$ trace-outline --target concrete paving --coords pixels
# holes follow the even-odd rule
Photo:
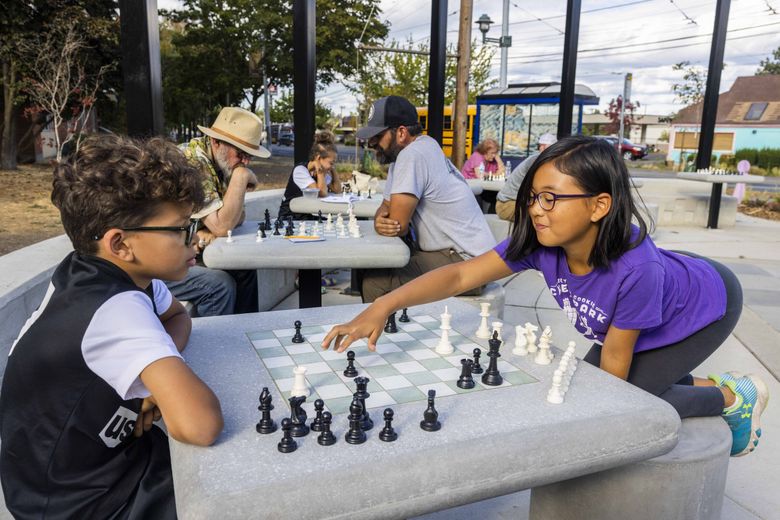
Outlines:
[[[780,397],[780,223],[753,218],[739,214],[734,228],[712,230],[699,227],[658,228],[654,240],[662,248],[688,251],[713,258],[727,265],[735,272],[743,286],[744,298],[743,314],[733,334],[694,374],[699,376],[733,370],[758,374],[767,383],[771,395]],[[780,519],[780,476],[777,472],[780,462],[780,406],[773,402],[762,416],[763,437],[757,450],[747,457],[731,458],[722,515],[722,519]],[[505,321],[511,323],[533,321],[553,327],[555,343],[561,345],[572,339],[577,343],[577,354],[581,358],[590,347],[570,324],[550,295],[538,272],[525,272],[505,279],[506,296]],[[529,514],[530,491],[525,491],[419,517],[426,520],[463,519],[527,519]],[[339,283],[323,294],[323,305],[338,305],[358,302],[357,297],[341,295],[340,291],[349,284],[349,271],[339,271],[333,274]],[[296,293],[279,305],[277,309],[297,308]],[[344,322],[353,317],[345,315]]]

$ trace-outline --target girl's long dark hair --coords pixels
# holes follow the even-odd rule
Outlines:
[[[571,177],[587,193],[609,193],[612,197],[612,205],[607,215],[599,221],[598,237],[589,257],[589,264],[595,268],[605,268],[614,259],[640,244],[647,234],[648,227],[632,196],[632,183],[624,162],[612,145],[606,140],[584,136],[569,136],[561,139],[546,149],[539,155],[521,183],[517,195],[513,230],[506,253],[507,260],[519,260],[532,252],[540,246],[529,213],[528,201],[536,172],[543,164],[551,163],[562,173]],[[640,231],[635,240],[631,241],[632,217],[636,219]]]

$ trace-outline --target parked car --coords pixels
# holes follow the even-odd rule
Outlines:
[[[294,132],[289,130],[284,131],[280,131],[278,141],[280,145],[289,146],[293,146],[295,142]]]
[[[644,158],[649,153],[647,145],[636,145],[624,137],[620,150],[621,156],[626,160],[636,160]],[[612,146],[617,148],[618,138],[613,136],[594,136],[596,137],[608,141]]]

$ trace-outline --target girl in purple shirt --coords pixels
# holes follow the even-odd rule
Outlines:
[[[733,272],[717,262],[688,253],[672,252],[657,248],[648,235],[646,225],[633,200],[629,175],[622,159],[605,140],[574,135],[560,140],[538,156],[519,188],[512,236],[480,257],[434,270],[380,298],[349,323],[334,327],[322,342],[326,349],[335,338],[335,348],[342,352],[354,341],[367,336],[370,349],[374,349],[388,315],[401,309],[450,297],[525,269],[541,270],[551,292],[574,326],[594,343],[584,360],[669,402],[682,417],[722,415],[733,432],[732,455],[744,455],[754,450],[761,434],[759,418],[768,401],[768,389],[758,377],[734,372],[697,379],[690,375],[731,333],[742,310],[742,290]]]

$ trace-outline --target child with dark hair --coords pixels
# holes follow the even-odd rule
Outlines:
[[[329,191],[334,193],[340,190],[339,181],[333,170],[333,166],[337,158],[337,149],[335,145],[335,135],[329,131],[320,131],[315,134],[313,145],[310,150],[308,163],[302,163],[295,166],[290,176],[284,193],[284,197],[278,213],[279,218],[286,218],[291,216],[295,219],[300,220],[312,219],[311,215],[294,214],[289,207],[290,200],[303,196],[303,189],[318,189],[318,197],[326,197]]]
[[[733,432],[732,456],[744,455],[756,449],[760,435],[760,416],[768,401],[768,389],[758,377],[731,372],[702,379],[692,377],[690,373],[724,342],[735,326],[742,310],[742,289],[734,274],[720,263],[691,254],[666,251],[655,247],[632,197],[630,181],[624,162],[607,142],[595,138],[576,136],[562,139],[541,153],[519,187],[513,235],[490,251],[471,260],[442,267],[404,285],[377,300],[351,322],[334,327],[323,340],[324,349],[335,339],[335,349],[342,351],[366,336],[373,351],[387,316],[399,309],[442,299],[526,269],[541,270],[553,296],[575,326],[587,338],[595,342],[584,360],[669,402],[682,417],[722,415]],[[631,224],[634,217],[640,225]]]
[[[220,404],[211,390],[188,368],[181,356],[190,334],[191,320],[181,304],[173,298],[161,279],[182,279],[195,261],[194,240],[196,225],[189,217],[204,201],[201,175],[174,146],[158,138],[142,142],[114,135],[87,139],[76,154],[55,168],[52,197],[75,249],[57,266],[41,305],[28,320],[11,349],[0,395],[0,474],[6,505],[15,518],[176,518],[167,435],[152,422],[163,416],[169,434],[178,441],[205,446],[213,443],[223,428]]]

